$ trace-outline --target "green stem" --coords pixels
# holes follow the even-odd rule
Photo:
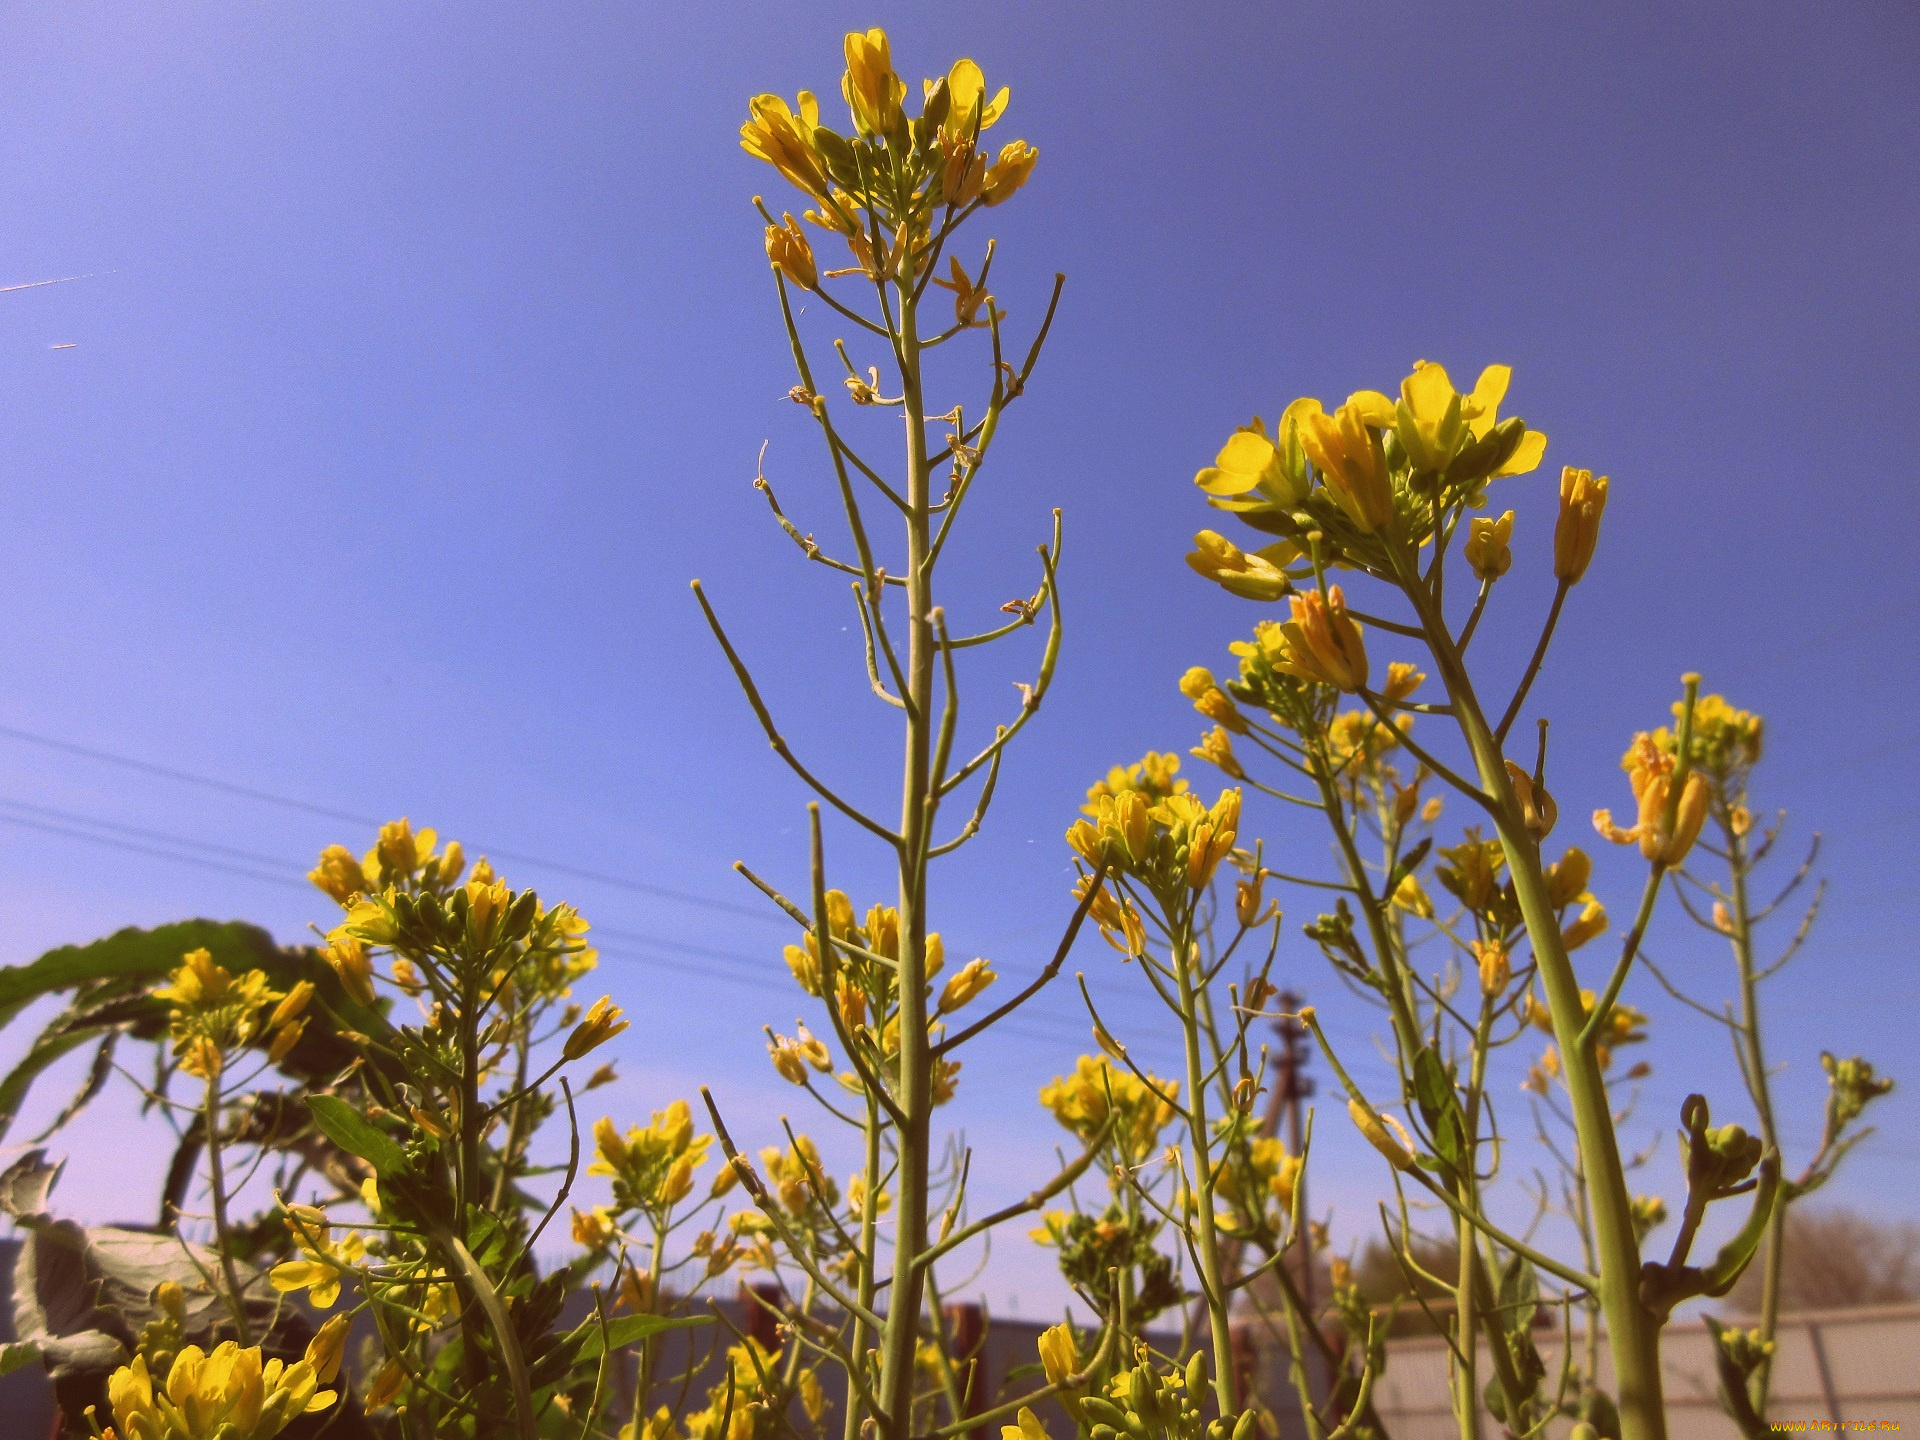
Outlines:
[[[219,1072],[217,1067],[207,1079],[204,1123],[209,1164],[209,1180],[215,1230],[215,1242],[226,1290],[225,1299],[235,1327],[237,1343],[244,1348],[252,1344],[251,1334],[229,1240],[228,1202],[219,1138],[220,1085]]]
[[[1211,1155],[1212,1137],[1208,1122],[1206,1066],[1201,1047],[1201,1019],[1194,972],[1198,963],[1189,920],[1173,927],[1173,967],[1177,978],[1187,1074],[1189,1135],[1196,1211],[1193,1218],[1202,1286],[1209,1316],[1213,1354],[1213,1383],[1220,1416],[1232,1415],[1236,1408],[1233,1390],[1234,1362],[1229,1313],[1230,1306],[1215,1222],[1214,1183]]]
[[[1748,884],[1751,865],[1743,837],[1734,830],[1728,809],[1720,806],[1734,903],[1732,944],[1739,974],[1741,1001],[1739,1036],[1745,1055],[1747,1076],[1765,1148],[1777,1151],[1779,1142],[1761,1030],[1753,936],[1753,920]],[[1760,1330],[1765,1341],[1772,1342],[1777,1332],[1785,1242],[1785,1222],[1791,1190],[1775,1206],[1767,1228],[1763,1258]],[[1755,1369],[1750,1380],[1750,1397],[1755,1413],[1765,1417],[1770,1388],[1771,1356],[1766,1356]]]
[[[926,966],[927,853],[936,800],[933,794],[933,707],[939,650],[933,618],[931,530],[932,500],[925,431],[926,412],[911,258],[903,262],[895,290],[899,298],[898,344],[907,444],[907,606],[906,729],[901,823],[898,843],[900,966],[898,975],[900,1067],[895,1263],[882,1342],[880,1398],[889,1440],[908,1440],[912,1430],[916,1354],[925,1278],[919,1259],[927,1244],[932,1056],[928,1033]]]
[[[1564,944],[1547,886],[1537,843],[1527,831],[1504,766],[1504,756],[1445,623],[1420,584],[1403,576],[1400,584],[1421,617],[1434,658],[1485,791],[1495,801],[1493,818],[1541,977],[1563,1061],[1592,1210],[1602,1298],[1616,1378],[1623,1440],[1665,1440],[1666,1432],[1659,1353],[1660,1321],[1639,1300],[1641,1259],[1624,1169],[1604,1079],[1592,1040],[1581,1038],[1586,1019],[1578,978]]]
[[[512,1323],[496,1290],[466,1246],[456,1235],[442,1233],[442,1242],[473,1291],[498,1342],[514,1398],[517,1425],[521,1440],[538,1440],[528,1373]]]

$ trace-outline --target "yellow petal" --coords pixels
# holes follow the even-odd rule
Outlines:
[[[1437,425],[1444,416],[1456,392],[1444,367],[1434,363],[1423,363],[1401,384],[1402,397],[1417,420],[1426,425]]]
[[[1485,368],[1476,382],[1470,401],[1470,427],[1473,435],[1477,440],[1489,432],[1497,422],[1499,408],[1510,384],[1511,366],[1491,365]]]
[[[1357,410],[1363,422],[1370,426],[1383,429],[1392,428],[1395,422],[1395,407],[1393,401],[1380,392],[1365,390],[1353,394],[1348,397],[1347,405]]]
[[[1494,472],[1493,478],[1524,474],[1538,468],[1544,456],[1548,438],[1543,432],[1529,430],[1524,435],[1518,447],[1506,463]]]

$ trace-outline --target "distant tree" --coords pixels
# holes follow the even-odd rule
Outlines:
[[[1829,1309],[1920,1301],[1920,1225],[1910,1221],[1889,1224],[1841,1207],[1806,1211],[1792,1210],[1788,1217],[1781,1301],[1783,1311]],[[1757,1267],[1749,1269],[1733,1293],[1732,1304],[1743,1311],[1756,1312],[1760,1306],[1761,1276]]]

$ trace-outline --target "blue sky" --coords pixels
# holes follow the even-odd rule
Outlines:
[[[608,1108],[633,1118],[706,1081],[761,1139],[793,1096],[767,1069],[759,1025],[792,1023],[774,925],[728,864],[801,874],[803,796],[765,746],[703,629],[685,582],[702,577],[803,751],[855,793],[887,803],[886,718],[866,693],[845,592],[775,531],[751,485],[758,451],[801,527],[835,534],[831,497],[791,384],[750,195],[791,203],[735,142],[749,94],[837,89],[841,31],[884,23],[909,77],[971,53],[1014,98],[1005,126],[1042,150],[1029,190],[990,216],[1014,330],[1035,322],[1054,269],[1069,285],[1036,385],[1010,417],[949,580],[954,611],[982,615],[1027,589],[1052,506],[1065,509],[1068,639],[1057,688],[1009,763],[989,829],[938,881],[939,928],[1013,977],[1043,962],[1067,910],[1064,830],[1089,779],[1150,747],[1186,749],[1198,726],[1173,683],[1190,663],[1215,664],[1259,613],[1191,577],[1180,558],[1207,515],[1188,481],[1232,426],[1297,396],[1391,387],[1422,356],[1467,379],[1493,360],[1516,367],[1509,407],[1552,435],[1548,469],[1497,496],[1521,521],[1483,662],[1517,666],[1538,624],[1558,463],[1613,475],[1605,535],[1533,703],[1552,718],[1563,836],[1594,848],[1581,816],[1629,801],[1615,762],[1631,731],[1662,720],[1684,669],[1770,720],[1761,798],[1826,836],[1827,909],[1803,956],[1772,990],[1791,1165],[1817,1132],[1821,1049],[1866,1053],[1906,1084],[1831,1196],[1874,1213],[1903,1214],[1920,1173],[1911,1055],[1915,706],[1914,450],[1901,435],[1916,341],[1920,22],[1909,7],[1565,5],[546,6],[41,6],[10,13],[0,105],[0,283],[91,277],[0,296],[9,614],[0,628],[0,959],[185,914],[251,917],[289,940],[327,913],[297,877],[325,842],[366,843],[355,824],[49,748],[20,731],[367,818],[404,813],[467,841],[665,888],[689,901],[509,863],[509,878],[577,901],[607,938],[606,983],[635,1016]],[[979,1148],[986,1191],[1015,1194],[1043,1170],[1055,1138],[1031,1096],[1084,1042],[1084,1021],[1064,986],[972,1057],[953,1116]],[[1729,1055],[1638,979],[1630,996],[1657,1016],[1639,1127],[1652,1139],[1692,1088],[1742,1117]],[[77,1141],[68,1200],[95,1219],[146,1214],[159,1172],[121,1109],[105,1106]],[[1366,1064],[1376,1018],[1346,1001],[1295,928],[1311,904],[1294,895],[1281,966]],[[1358,1234],[1380,1167],[1342,1130],[1317,1158],[1315,1194]],[[1716,1004],[1730,965],[1668,912],[1654,954]],[[1004,1249],[982,1285],[1029,1312],[1058,1298],[1044,1264]],[[1250,804],[1248,826],[1299,869],[1326,865],[1324,841],[1293,817]],[[1102,949],[1077,957],[1152,1055],[1151,1013]],[[970,716],[1009,712],[1030,645],[977,667]],[[834,831],[836,878],[864,904],[885,882],[879,856]],[[1630,908],[1637,867],[1609,852],[1598,878],[1616,912]],[[239,874],[56,833],[49,825],[240,867]]]

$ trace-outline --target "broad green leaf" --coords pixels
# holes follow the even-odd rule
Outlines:
[[[339,1147],[370,1162],[382,1179],[407,1169],[407,1157],[399,1145],[345,1101],[336,1096],[308,1096],[307,1103],[320,1129]]]
[[[30,1088],[41,1073],[74,1049],[100,1038],[100,1029],[86,1028],[41,1036],[27,1053],[0,1082],[0,1140],[4,1138],[16,1118]]]
[[[277,967],[283,953],[265,930],[245,922],[196,919],[145,929],[130,927],[90,944],[58,947],[25,966],[0,968],[0,1024],[6,1021],[24,1005],[48,993],[71,988],[89,981],[112,978],[158,978],[178,967],[185,952],[201,948],[209,950],[217,962],[234,971],[258,967]]]
[[[655,1315],[631,1315],[607,1320],[604,1333],[597,1317],[591,1317],[572,1333],[583,1337],[577,1356],[579,1360],[596,1359],[606,1349],[618,1350],[663,1331],[714,1323],[711,1316],[672,1318]]]

